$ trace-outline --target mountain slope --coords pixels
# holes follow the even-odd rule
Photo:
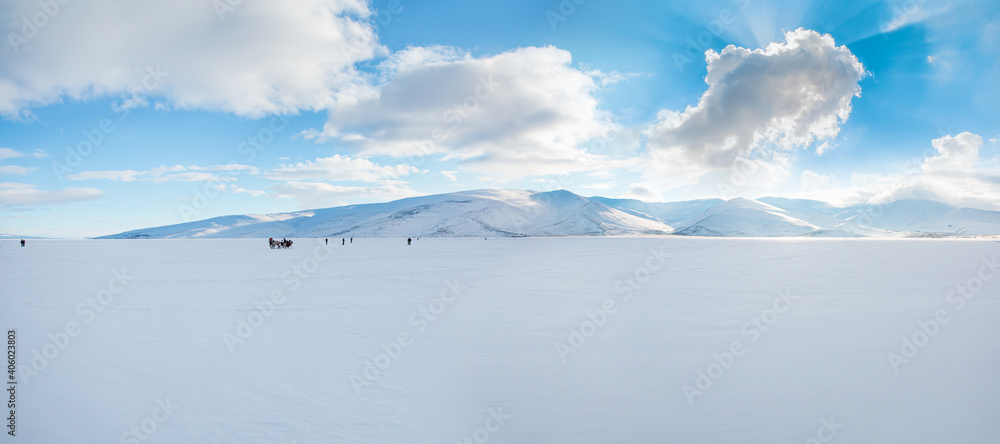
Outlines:
[[[799,236],[808,234],[823,228],[798,218],[795,214],[774,206],[753,200],[736,198],[714,206],[681,226],[677,233],[688,235],[715,236],[760,237],[789,236]]]
[[[637,216],[661,221],[670,225],[675,225],[692,218],[714,206],[726,201],[721,199],[705,199],[675,202],[646,202],[633,199],[615,199],[595,196],[588,199]]]
[[[580,196],[565,190],[547,192],[489,189],[407,198],[385,203],[364,204],[286,213],[226,216],[180,224],[135,230],[104,237],[119,239],[142,238],[426,237],[606,236],[619,235],[670,234],[705,236],[773,237],[778,236],[843,237],[875,237],[985,235],[1000,233],[1000,212],[955,207],[933,201],[905,200],[882,205],[864,204],[843,208],[812,200],[765,197],[757,200],[738,198],[728,200],[710,199],[662,203],[652,203],[635,200]]]
[[[866,205],[851,209],[846,215],[845,219],[856,224],[884,230],[921,234],[974,235],[1000,234],[1000,212],[957,207],[928,200],[907,199],[881,205]]]
[[[403,199],[387,203],[356,205],[299,212],[265,215],[227,216],[181,224],[130,231],[102,238],[200,238],[325,237],[438,237],[551,236],[649,234],[666,234],[674,232],[671,226],[659,221],[637,216],[562,190],[544,193],[519,190],[477,190]]]

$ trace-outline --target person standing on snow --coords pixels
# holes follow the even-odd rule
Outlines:
[[[407,241],[407,245],[411,245],[411,238],[408,238]]]
[[[23,239],[20,240],[21,247],[24,247],[25,245],[25,240]]]

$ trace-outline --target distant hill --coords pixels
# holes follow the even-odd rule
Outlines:
[[[820,201],[766,197],[756,200],[737,198],[728,200],[710,199],[663,203],[652,203],[635,200],[580,196],[565,190],[546,192],[486,189],[409,198],[385,203],[364,204],[286,213],[226,216],[180,224],[129,231],[100,238],[107,239],[322,237],[482,237],[661,235],[784,237],[793,236],[831,237],[910,236],[928,237],[1000,234],[1000,212],[960,208],[926,200],[904,200],[882,205],[863,205],[841,208]]]

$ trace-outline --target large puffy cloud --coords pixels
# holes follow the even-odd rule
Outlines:
[[[935,200],[955,205],[994,210],[1000,210],[1000,173],[995,166],[986,165],[980,158],[983,138],[967,131],[956,135],[951,135],[932,140],[931,147],[921,155],[906,160],[897,165],[898,170],[893,173],[852,174],[847,183],[837,183],[833,177],[821,175],[811,171],[805,171],[802,176],[802,192],[793,196],[823,200],[842,205],[847,205],[861,202],[881,203],[910,198]]]
[[[353,65],[383,52],[369,19],[371,12],[365,0],[244,1],[231,8],[218,9],[229,3],[200,0],[91,0],[71,3],[12,0],[0,4],[0,35],[3,39],[0,69],[0,115],[17,116],[28,107],[46,105],[66,98],[81,99],[109,95],[122,98],[120,106],[128,107],[146,104],[146,97],[163,96],[172,107],[218,110],[249,116],[324,109],[344,95],[350,96],[367,87]],[[45,26],[26,25],[23,19]]]
[[[479,173],[496,180],[514,179],[528,175],[543,175],[595,169],[608,166],[604,158],[580,148],[583,142],[609,134],[610,127],[594,96],[599,76],[571,67],[571,53],[553,47],[523,48],[492,56],[476,58],[453,49],[454,48],[411,48],[395,54],[381,66],[387,80],[368,96],[354,102],[344,101],[333,105],[322,137],[338,139],[340,143],[353,148],[362,156],[385,155],[400,157],[434,155],[447,159],[457,159],[462,169]]]
[[[967,131],[954,136],[947,136],[933,140],[932,145],[938,155],[926,159],[921,166],[921,175],[918,183],[912,191],[916,194],[926,194],[937,199],[954,204],[994,209],[1000,209],[1000,172],[985,167],[980,161],[979,153],[983,143],[982,137]]]
[[[925,160],[922,167],[923,171],[928,174],[955,172],[966,172],[979,162],[979,152],[983,142],[982,137],[968,132],[963,132],[956,136],[946,136],[932,140],[932,146],[938,154]]]
[[[789,152],[818,140],[834,138],[838,133],[840,125],[850,115],[852,98],[860,94],[859,82],[867,74],[858,59],[844,46],[837,47],[832,37],[809,30],[799,29],[785,33],[785,42],[771,44],[765,49],[752,50],[731,45],[718,52],[710,50],[705,54],[708,65],[706,81],[709,86],[697,105],[680,112],[664,110],[659,113],[657,120],[645,133],[652,164],[645,179],[658,188],[694,183],[706,173],[732,170],[752,160],[762,160],[778,170],[787,169]],[[779,171],[771,171],[770,176],[781,181],[789,175]]]

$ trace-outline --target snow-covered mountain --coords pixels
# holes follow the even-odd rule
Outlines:
[[[682,222],[692,218],[725,201],[721,199],[705,199],[676,202],[661,202],[657,203],[640,201],[633,199],[614,199],[594,196],[588,199],[629,213],[640,217],[656,219],[674,226]]]
[[[716,236],[744,236],[763,237],[786,236],[801,236],[823,229],[792,212],[754,200],[735,198],[715,205],[687,222],[681,224],[683,228],[678,230],[677,234]]]
[[[962,235],[1000,234],[1000,212],[956,207],[933,201],[908,199],[877,206],[865,206],[848,209],[844,214],[847,220],[856,224],[884,230],[914,233]]]
[[[577,236],[645,234],[668,234],[674,232],[673,227],[659,220],[614,208],[567,191],[538,192],[518,190],[476,190],[463,192],[409,198],[386,203],[355,205],[282,214],[227,216],[181,224],[125,232],[103,238],[189,238],[344,237],[462,237],[515,236]]]
[[[545,192],[488,189],[409,198],[386,203],[355,205],[286,213],[226,216],[180,224],[136,230],[103,237],[118,239],[143,238],[397,237],[596,236],[677,234],[682,235],[775,237],[798,236],[829,237],[985,235],[1000,234],[1000,212],[955,207],[932,201],[905,200],[882,205],[858,205],[844,208],[817,201],[768,197],[755,200],[736,198],[728,200],[710,199],[664,203],[651,203],[635,200],[580,196],[565,190]]]

